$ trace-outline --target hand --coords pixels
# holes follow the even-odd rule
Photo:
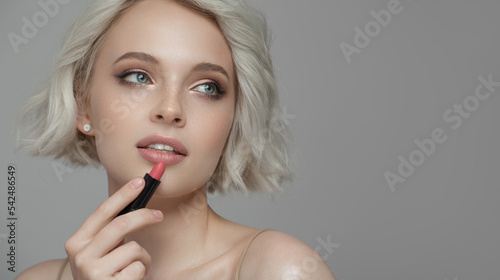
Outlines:
[[[143,279],[147,274],[151,261],[149,253],[136,242],[132,241],[124,243],[124,237],[128,234],[150,225],[158,223],[164,218],[161,211],[143,208],[115,218],[118,213],[139,195],[145,184],[143,178],[136,178],[129,182],[107,199],[89,216],[78,230],[67,240],[65,247],[69,260],[74,280],[109,279]]]

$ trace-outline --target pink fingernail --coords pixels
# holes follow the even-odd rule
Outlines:
[[[163,217],[163,213],[161,211],[157,210],[153,210],[153,212],[155,215],[156,216],[160,219]]]
[[[142,187],[144,183],[144,179],[142,178],[138,178],[134,179],[131,183],[131,187],[136,190],[141,188]]]

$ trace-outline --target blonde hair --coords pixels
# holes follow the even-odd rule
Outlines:
[[[231,50],[237,78],[236,108],[234,121],[224,154],[219,163],[207,186],[209,192],[225,193],[230,190],[240,190],[246,193],[261,190],[271,194],[280,189],[283,181],[291,181],[292,177],[290,157],[289,141],[291,136],[279,104],[277,87],[269,47],[269,34],[265,19],[262,14],[242,1],[234,0],[176,0],[181,4],[201,12],[216,21]],[[86,136],[76,128],[77,107],[87,104],[95,61],[107,31],[121,15],[140,0],[97,0],[75,22],[68,35],[53,73],[49,82],[43,90],[29,99],[21,111],[21,116],[17,131],[18,147],[27,149],[32,155],[41,156],[53,155],[57,158],[65,158],[70,165],[90,165],[97,167],[99,163],[94,137]]]

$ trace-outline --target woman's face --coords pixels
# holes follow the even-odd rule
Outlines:
[[[221,156],[233,122],[235,107],[235,75],[231,53],[223,35],[214,21],[193,10],[172,1],[158,0],[149,0],[140,2],[127,11],[108,31],[96,61],[90,92],[90,102],[84,118],[79,117],[78,128],[88,122],[92,124],[92,133],[96,138],[98,155],[108,174],[111,194],[135,176],[142,176],[151,169],[157,161],[165,158],[163,152],[145,149],[143,140],[162,144],[163,138],[175,138],[187,149],[180,163],[168,163],[156,195],[160,197],[176,197],[204,186],[213,173]]]

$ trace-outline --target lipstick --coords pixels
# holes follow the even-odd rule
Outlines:
[[[149,173],[150,174],[146,173],[144,177],[145,182],[145,186],[144,188],[137,198],[133,201],[120,212],[117,216],[119,216],[138,209],[144,208],[147,204],[161,181],[160,180],[164,172],[165,168],[165,162],[158,162]]]

